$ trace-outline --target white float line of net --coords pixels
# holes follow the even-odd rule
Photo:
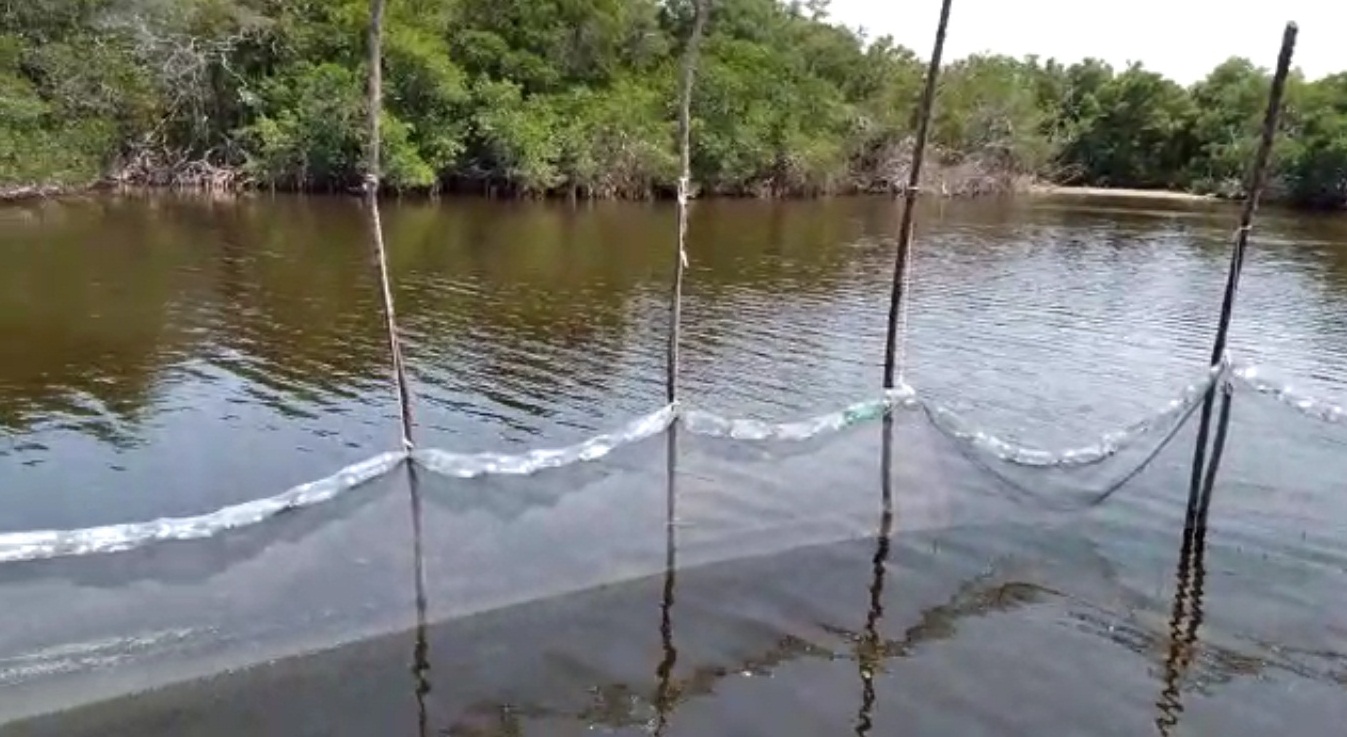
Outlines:
[[[840,410],[804,420],[784,423],[771,423],[753,418],[728,418],[701,410],[686,410],[681,413],[682,426],[694,434],[750,441],[802,441],[880,418],[892,408],[916,406],[915,393],[910,386],[902,385],[887,392],[882,398],[858,402]]]
[[[1157,428],[1166,426],[1182,418],[1202,400],[1207,391],[1225,372],[1226,364],[1221,364],[1211,369],[1203,380],[1185,387],[1180,396],[1165,405],[1155,413],[1120,430],[1103,434],[1095,443],[1057,451],[1034,448],[998,437],[975,427],[951,410],[935,405],[926,405],[938,427],[956,439],[966,442],[1000,460],[1017,465],[1042,468],[1053,467],[1076,467],[1097,464],[1115,455],[1148,435]]]
[[[1233,377],[1242,384],[1256,392],[1269,395],[1307,416],[1327,422],[1340,423],[1347,419],[1347,411],[1341,406],[1333,403],[1312,398],[1298,392],[1291,384],[1275,382],[1262,376],[1260,367],[1253,365],[1237,365],[1232,372]]]
[[[633,421],[615,432],[599,435],[577,444],[557,449],[539,449],[517,454],[504,454],[488,452],[467,454],[435,449],[420,449],[413,452],[412,457],[418,465],[438,474],[458,478],[473,478],[486,475],[526,475],[583,461],[592,461],[600,459],[619,447],[660,434],[673,422],[679,411],[672,403],[655,412]]]
[[[706,436],[752,441],[802,441],[878,419],[892,409],[925,406],[950,434],[1014,464],[1038,467],[1080,466],[1103,461],[1161,425],[1174,421],[1192,408],[1224,371],[1224,365],[1213,368],[1204,381],[1192,385],[1155,414],[1120,431],[1106,434],[1093,445],[1059,451],[1039,450],[1011,442],[974,428],[947,408],[922,403],[911,386],[902,385],[878,399],[859,402],[838,411],[795,422],[771,423],[752,418],[726,418],[706,411],[686,410],[671,404],[613,431],[564,448],[535,450],[517,454],[485,453],[466,454],[434,449],[415,450],[409,455],[421,466],[434,473],[462,479],[488,475],[526,475],[575,463],[600,459],[620,447],[658,435],[679,418],[688,431]],[[124,551],[155,542],[207,538],[224,531],[256,524],[284,512],[316,505],[388,473],[409,457],[406,452],[386,452],[346,467],[328,477],[296,486],[275,496],[231,506],[198,516],[109,525],[73,530],[52,530],[0,533],[0,563]],[[1339,407],[1297,399],[1285,401],[1317,417],[1339,419],[1344,415]],[[1292,397],[1287,390],[1256,379],[1254,369],[1246,368],[1238,376],[1257,390]]]
[[[203,539],[233,529],[254,525],[284,512],[317,505],[390,472],[410,456],[395,450],[352,464],[327,477],[296,486],[274,496],[230,506],[201,515],[67,530],[42,530],[0,533],[0,563],[6,563],[126,551],[159,542]],[[886,408],[913,401],[912,389],[905,387],[889,393],[884,399],[855,404],[841,411],[799,422],[772,424],[753,419],[725,419],[708,413],[684,412],[672,404],[639,418],[616,430],[564,448],[531,450],[520,454],[482,453],[466,454],[434,449],[419,449],[410,454],[417,464],[436,474],[469,479],[485,475],[526,475],[575,463],[598,460],[620,447],[663,433],[680,414],[686,417],[692,432],[742,439],[801,440],[882,416]]]
[[[406,452],[386,452],[346,467],[332,475],[291,488],[275,496],[225,507],[202,515],[66,530],[46,530],[0,533],[0,564],[125,551],[158,542],[204,539],[229,530],[254,525],[284,512],[312,506],[334,499],[342,493],[387,474],[410,456]],[[675,407],[670,405],[634,421],[615,432],[601,435],[565,448],[535,450],[513,455],[496,453],[465,454],[431,449],[413,451],[414,461],[432,472],[465,479],[488,474],[521,475],[604,457],[617,448],[664,432],[677,415]]]
[[[350,489],[389,473],[407,458],[406,452],[383,453],[346,467],[330,476],[293,487],[275,496],[225,507],[209,513],[192,517],[164,518],[143,522],[116,524],[72,530],[47,530],[0,533],[0,564],[13,562],[126,551],[156,542],[207,538],[227,530],[253,525],[287,511],[308,507],[330,500]]]

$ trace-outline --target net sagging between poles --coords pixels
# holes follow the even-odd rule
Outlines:
[[[1345,415],[1337,404],[1303,397],[1288,385],[1271,383],[1257,367],[1221,365],[1187,387],[1153,413],[1122,428],[1099,434],[1093,441],[1072,447],[1043,448],[981,428],[955,411],[926,400],[910,387],[902,386],[877,398],[858,402],[839,410],[797,421],[771,422],[755,418],[734,418],[672,404],[638,418],[617,429],[569,446],[518,453],[461,453],[437,449],[383,453],[344,468],[327,477],[296,486],[276,495],[191,516],[68,530],[42,530],[0,533],[0,564],[122,551],[160,542],[207,538],[229,530],[255,525],[280,514],[322,504],[398,468],[409,458],[429,473],[464,479],[495,475],[524,476],[603,458],[617,449],[659,435],[675,422],[695,436],[769,446],[807,442],[879,420],[889,413],[924,412],[934,426],[982,463],[1023,472],[1097,467],[1109,459],[1156,446],[1197,407],[1209,386],[1229,375],[1243,387],[1272,396],[1310,416],[1336,422]]]

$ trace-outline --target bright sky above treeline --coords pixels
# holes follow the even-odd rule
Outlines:
[[[1106,3],[1087,0],[954,0],[945,52],[946,59],[952,61],[974,53],[991,52],[1019,57],[1030,53],[1068,63],[1095,56],[1119,68],[1134,60],[1185,85],[1201,79],[1216,65],[1232,56],[1243,56],[1266,68],[1274,67],[1285,22],[1294,21],[1301,27],[1294,62],[1310,79],[1347,70],[1347,46],[1342,33],[1347,30],[1347,0],[1280,0],[1271,3],[1235,2],[1228,0],[1132,0]],[[871,39],[886,34],[925,57],[931,52],[940,0],[832,0],[829,10],[831,19],[851,27],[863,26]]]

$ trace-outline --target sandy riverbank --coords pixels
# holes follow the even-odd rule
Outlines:
[[[10,187],[0,186],[0,203],[20,202],[29,200],[53,198],[71,194],[77,191],[92,189],[92,185],[81,187],[70,187],[55,185],[35,185],[33,186],[18,186]]]
[[[1097,198],[1124,199],[1145,199],[1190,202],[1217,202],[1221,200],[1215,196],[1168,190],[1156,190],[1121,188],[1109,188],[1078,186],[1035,185],[1027,190],[1027,194]]]

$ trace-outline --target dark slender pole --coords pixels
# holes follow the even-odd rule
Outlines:
[[[426,698],[431,691],[427,617],[427,600],[423,545],[422,511],[419,481],[415,464],[407,463],[412,522],[412,546],[414,570],[415,626],[413,657],[414,695],[417,703],[418,725],[418,737],[425,737],[429,734]]]
[[[1210,366],[1214,370],[1223,363],[1237,290],[1252,222],[1265,181],[1267,167],[1276,132],[1286,80],[1288,76],[1297,34],[1296,23],[1288,23],[1285,28],[1277,66],[1273,77],[1262,127],[1260,142],[1248,174],[1246,194],[1232,252],[1217,330],[1210,359]],[[1191,484],[1194,493],[1199,488],[1209,434],[1210,423],[1220,381],[1214,380],[1205,394],[1194,455]],[[1187,523],[1190,527],[1194,521],[1190,518]]]
[[[1160,734],[1166,737],[1171,734],[1183,710],[1181,699],[1182,682],[1191,663],[1193,650],[1204,615],[1203,607],[1207,524],[1212,494],[1226,441],[1232,400],[1229,386],[1222,386],[1222,403],[1217,423],[1210,464],[1204,464],[1203,453],[1211,413],[1207,411],[1200,436],[1204,439],[1195,452],[1180,555],[1176,577],[1176,589],[1170,622],[1170,642],[1165,659],[1162,691],[1156,703],[1159,713],[1155,721]]]
[[[1262,127],[1260,143],[1248,174],[1246,193],[1231,259],[1216,337],[1209,363],[1214,367],[1222,362],[1226,347],[1228,330],[1233,313],[1235,298],[1251,225],[1265,184],[1268,165],[1282,106],[1282,101],[1298,31],[1294,22],[1286,24],[1277,66],[1272,81]]]
[[[896,352],[897,326],[903,299],[903,285],[908,264],[910,246],[913,233],[915,204],[920,185],[920,175],[928,134],[931,115],[952,0],[943,0],[933,51],[928,67],[918,115],[917,129],[901,221],[887,328],[886,349],[884,373],[884,389],[893,389]]]
[[[1285,28],[1277,66],[1272,82],[1262,127],[1260,142],[1248,174],[1247,189],[1232,253],[1217,331],[1210,359],[1210,366],[1214,369],[1223,362],[1232,315],[1250,229],[1266,178],[1266,172],[1281,109],[1281,103],[1289,70],[1297,34],[1297,25],[1289,22]],[[1210,423],[1220,382],[1214,379],[1204,398],[1192,469],[1191,488],[1196,492],[1199,488],[1209,434]],[[1194,523],[1190,517],[1186,524],[1190,526]]]
[[[872,731],[876,692],[874,686],[875,675],[884,658],[884,643],[878,627],[884,614],[883,595],[887,564],[890,553],[892,529],[894,517],[892,502],[892,477],[893,419],[891,413],[883,417],[881,468],[881,497],[882,505],[880,522],[876,536],[876,548],[872,560],[872,578],[869,590],[869,606],[866,619],[857,646],[857,663],[862,686],[861,706],[856,719],[855,730],[857,737],[865,737]]]
[[[668,335],[666,387],[667,402],[674,403],[677,399],[677,380],[679,369],[679,347],[681,335],[681,301],[684,273],[687,265],[686,242],[688,227],[688,205],[690,182],[690,114],[698,51],[707,13],[706,5],[709,0],[693,0],[694,19],[683,55],[678,126],[680,164],[681,164],[677,195],[678,211],[677,244],[671,300],[670,330]]]
[[[382,102],[381,43],[384,0],[371,0],[368,36],[368,134],[365,171],[363,185],[370,237],[375,253],[380,282],[382,303],[401,419],[403,449],[410,451],[414,447],[410,398],[398,332],[381,224],[378,200],[380,173],[380,121]]]
[[[666,432],[666,549],[665,576],[662,590],[660,631],[663,656],[656,670],[658,684],[654,700],[657,716],[654,734],[659,737],[665,734],[677,697],[673,676],[673,670],[678,660],[678,652],[674,642],[672,613],[675,599],[677,538],[676,533],[676,473],[678,425],[673,423]]]

